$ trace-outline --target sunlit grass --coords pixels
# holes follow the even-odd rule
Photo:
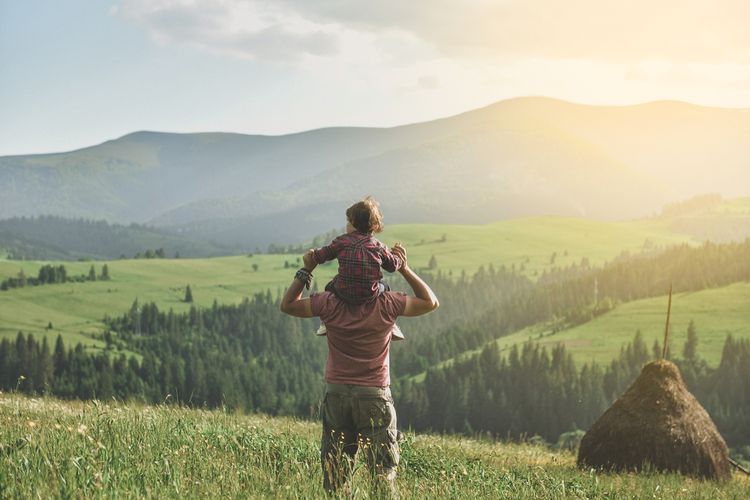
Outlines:
[[[58,497],[228,497],[323,498],[318,448],[320,423],[292,419],[178,408],[169,406],[150,407],[133,404],[90,402],[85,403],[4,395],[0,397],[0,493],[3,498]],[[736,475],[729,483],[719,484],[660,474],[602,474],[576,469],[572,453],[553,451],[542,445],[499,443],[478,439],[408,434],[402,445],[402,459],[397,484],[403,498],[620,498],[633,497],[666,498],[743,498],[750,486],[746,478]],[[372,485],[362,463],[358,465],[349,491],[352,498],[370,498]]]

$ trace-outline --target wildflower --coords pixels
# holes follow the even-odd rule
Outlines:
[[[32,421],[27,421],[27,424],[29,428],[33,428],[37,426],[36,422]]]
[[[85,434],[87,430],[87,426],[84,424],[79,424],[78,429],[77,427],[77,432],[82,435],[86,435]]]

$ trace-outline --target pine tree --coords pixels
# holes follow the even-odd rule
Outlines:
[[[185,293],[184,302],[188,303],[192,303],[193,301],[193,297],[190,285],[188,285],[187,284]]]
[[[697,334],[694,322],[695,321],[691,320],[687,329],[687,339],[684,345],[683,350],[683,355],[686,360],[691,360],[695,359],[696,355],[698,340]]]
[[[101,280],[105,280],[105,281],[110,279],[110,277],[107,263],[102,266],[101,276]]]
[[[63,339],[61,335],[58,335],[56,341],[53,355],[54,375],[56,378],[60,377],[67,368],[67,361],[66,352]]]
[[[93,264],[92,264],[89,271],[88,276],[88,280],[91,281],[96,281],[96,274],[95,269]]]
[[[50,351],[47,337],[46,335],[43,339],[38,361],[39,363],[37,378],[37,390],[42,391],[46,393],[51,391],[54,374],[54,363],[52,355]]]
[[[59,280],[60,283],[65,283],[67,280],[67,272],[66,268],[62,265],[59,265],[57,269],[57,273]]]
[[[431,270],[433,270],[437,268],[437,261],[434,255],[432,255],[430,259],[428,264],[428,268]]]

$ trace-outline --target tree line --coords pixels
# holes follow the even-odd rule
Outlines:
[[[149,226],[133,223],[126,225],[111,223],[104,220],[76,219],[50,215],[44,215],[33,217],[16,217],[0,220],[0,247],[7,249],[8,259],[21,260],[77,260],[83,258],[91,258],[103,260],[138,255],[142,258],[160,258],[156,254],[159,248],[153,248],[155,241],[164,246],[161,250],[162,256],[179,254],[183,256],[204,257],[232,254],[233,250],[213,243],[193,240],[185,236]]]
[[[562,344],[549,349],[530,341],[520,347],[514,346],[504,355],[494,343],[486,347],[478,354],[445,367],[429,369],[423,384],[404,379],[396,392],[400,421],[417,429],[472,434],[479,431],[498,437],[512,437],[538,435],[553,443],[564,433],[588,428],[634,380],[647,362],[661,357],[661,348],[657,343],[650,349],[643,341],[639,331],[633,341],[622,348],[619,357],[604,367],[597,364],[585,364],[579,369]],[[692,332],[683,350],[683,355],[673,360],[679,367],[688,388],[708,411],[731,447],[750,444],[750,341],[726,338],[720,365],[711,369],[697,353],[695,326],[691,325]]]
[[[545,271],[535,283],[523,275],[515,266],[482,268],[473,276],[445,274],[426,275],[427,280],[441,299],[441,308],[435,313],[416,320],[407,318],[398,321],[410,342],[400,343],[393,351],[393,365],[399,376],[416,375],[435,363],[449,359],[467,350],[478,349],[490,341],[539,323],[545,322],[552,331],[560,330],[584,323],[622,303],[666,294],[672,284],[675,293],[694,291],[750,280],[750,238],[741,243],[712,244],[708,242],[700,246],[678,245],[659,252],[649,251],[637,254],[624,253],[601,267],[592,267],[585,258],[580,263]],[[390,279],[393,289],[406,289],[406,284],[397,276]]]
[[[172,402],[200,407],[223,407],[313,418],[322,393],[322,372],[326,343],[312,334],[312,323],[274,314],[275,305],[263,295],[237,306],[218,306],[202,311],[193,308],[186,314],[162,313],[154,304],[145,304],[112,321],[128,333],[123,337],[104,336],[109,348],[90,353],[80,344],[68,349],[59,335],[52,351],[45,336],[39,343],[33,336],[19,333],[14,341],[0,340],[0,390],[45,393],[64,398],[137,400],[152,403]],[[567,432],[587,428],[636,378],[644,364],[662,355],[658,343],[649,348],[638,331],[633,339],[608,366],[586,363],[579,369],[562,344],[549,349],[531,342],[513,347],[504,355],[493,342],[478,354],[444,367],[429,370],[423,383],[406,378],[397,381],[394,388],[401,426],[415,429],[472,434],[479,432],[497,437],[541,436],[552,443]],[[726,338],[720,365],[711,369],[698,354],[695,327],[691,324],[681,356],[675,359],[690,390],[706,408],[730,446],[748,445],[750,438],[750,340]],[[144,353],[141,361],[117,352],[113,343],[124,341]]]
[[[428,278],[443,304],[436,313],[418,319],[402,318],[398,320],[408,339],[392,346],[392,379],[402,421],[420,429],[485,432],[500,436],[536,433],[550,440],[575,428],[584,428],[632,381],[644,363],[655,356],[658,346],[649,349],[638,336],[609,367],[590,364],[577,367],[563,347],[548,350],[531,343],[502,355],[491,340],[541,321],[561,327],[580,321],[631,299],[665,293],[671,280],[678,292],[750,279],[750,239],[742,244],[679,246],[660,254],[623,256],[597,269],[584,263],[547,272],[535,284],[514,267],[485,267],[472,276],[438,273]],[[13,341],[0,341],[0,387],[30,392],[45,392],[62,397],[136,399],[148,402],[170,401],[197,406],[220,406],[278,414],[311,416],[321,396],[326,347],[325,340],[313,336],[314,322],[285,316],[277,311],[279,298],[266,291],[235,305],[214,305],[209,308],[192,307],[186,313],[160,310],[155,304],[134,302],[127,312],[105,319],[104,351],[92,351],[79,346],[66,346],[59,337],[51,354],[43,341],[21,334]],[[748,343],[728,338],[719,368],[709,369],[698,356],[695,342],[685,347],[679,362],[689,387],[709,411],[728,440],[749,444],[747,417],[750,413]],[[434,368],[439,362],[476,348],[482,353],[442,368]],[[397,276],[391,282],[395,289],[406,289]],[[413,376],[426,372],[424,382],[416,383]]]
[[[134,302],[130,310],[120,317],[105,319],[109,329],[102,335],[107,347],[101,350],[86,349],[80,345],[66,346],[61,336],[57,338],[53,354],[49,355],[46,337],[40,342],[19,332],[14,345],[6,339],[0,342],[0,386],[5,390],[18,389],[25,392],[50,393],[62,398],[103,399],[113,397],[157,403],[166,400],[201,407],[224,407],[278,414],[310,416],[322,392],[326,343],[313,335],[314,323],[279,314],[277,301],[268,293],[259,294],[236,305],[218,305],[205,309],[192,308],[183,314],[160,311],[155,304]],[[141,359],[126,355],[125,351],[141,353]]]
[[[69,282],[81,282],[88,281],[107,280],[111,279],[107,263],[101,266],[101,272],[98,277],[93,263],[87,274],[75,275],[73,276],[69,275],[64,265],[53,266],[51,265],[45,265],[41,266],[36,277],[26,275],[23,269],[20,270],[16,277],[7,278],[0,283],[0,290],[6,291],[13,288],[22,288],[28,286],[37,286],[49,284],[59,284]]]

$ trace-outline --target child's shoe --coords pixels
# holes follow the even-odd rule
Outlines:
[[[324,323],[322,322],[321,321],[320,326],[316,332],[314,333],[318,336],[326,336],[327,334],[327,329]]]
[[[405,338],[399,326],[394,323],[391,333],[392,342],[393,341],[400,341],[405,339]]]

